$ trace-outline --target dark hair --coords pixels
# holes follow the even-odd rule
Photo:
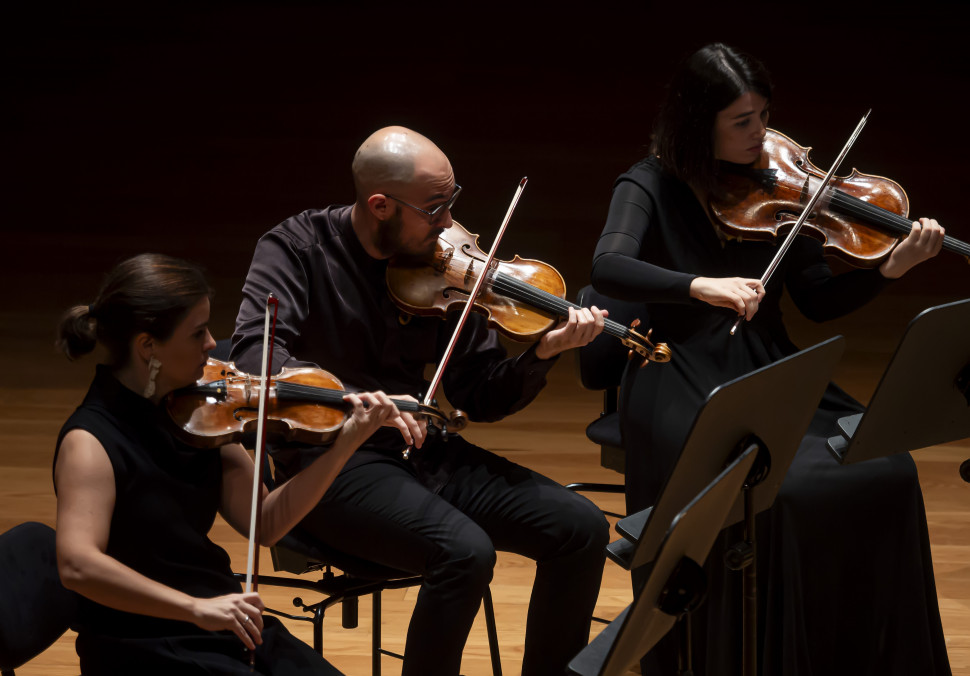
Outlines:
[[[107,275],[93,304],[74,306],[64,314],[59,324],[56,345],[72,360],[92,351],[99,341],[107,348],[112,365],[121,366],[129,360],[132,339],[142,331],[159,340],[167,340],[192,307],[204,298],[211,298],[212,292],[200,268],[192,263],[161,254],[142,254],[121,262]]]
[[[666,98],[654,123],[651,152],[658,156],[663,166],[683,181],[708,193],[715,191],[717,166],[714,156],[713,139],[716,114],[750,90],[771,101],[772,86],[767,71],[759,61],[720,43],[705,46],[690,56],[675,75],[668,89]]]

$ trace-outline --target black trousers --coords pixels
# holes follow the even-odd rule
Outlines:
[[[452,475],[436,493],[423,484],[424,471],[398,457],[385,457],[344,471],[300,526],[305,532],[346,553],[424,578],[408,630],[403,676],[454,676],[459,673],[462,651],[485,590],[491,579],[497,550],[516,553],[536,561],[536,577],[528,612],[522,674],[528,676],[563,674],[570,659],[588,642],[590,623],[601,580],[609,527],[600,510],[585,498],[532,471],[471,444],[456,436],[433,450]]]

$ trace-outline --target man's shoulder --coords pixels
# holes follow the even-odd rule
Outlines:
[[[267,235],[283,237],[297,246],[308,246],[340,236],[350,225],[350,206],[335,205],[320,209],[308,209],[285,220],[270,230]]]

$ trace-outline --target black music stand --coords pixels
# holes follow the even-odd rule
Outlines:
[[[836,337],[721,385],[714,390],[698,413],[684,446],[653,507],[621,520],[616,529],[626,538],[607,546],[608,555],[625,568],[632,569],[654,562],[661,543],[675,516],[707,486],[739,451],[754,445],[769,458],[769,465],[747,483],[744,492],[736,494],[717,524],[718,530],[745,518],[745,546],[732,567],[745,568],[745,666],[756,665],[756,588],[754,516],[772,504],[789,466],[813,417],[844,347],[844,339]]]
[[[751,447],[742,452],[720,475],[675,516],[659,548],[652,571],[641,593],[625,610],[570,662],[569,671],[582,676],[616,676],[623,674],[660,640],[670,629],[680,614],[690,609],[703,595],[705,584],[702,566],[722,526],[723,520],[734,502],[757,456],[757,449]]]
[[[828,439],[827,446],[841,464],[852,463],[949,442],[970,437],[970,298],[926,309],[911,321],[876,389],[865,412],[839,419],[841,435]]]
[[[830,380],[833,370],[844,350],[844,338],[835,337],[715,388],[697,415],[674,469],[667,478],[654,507],[622,520],[617,525],[617,531],[637,547],[617,562],[632,570],[652,561],[671,519],[719,473],[739,444],[755,437],[771,455],[771,472],[753,490],[755,513],[770,507]],[[723,525],[728,526],[744,519],[743,501],[740,496]]]

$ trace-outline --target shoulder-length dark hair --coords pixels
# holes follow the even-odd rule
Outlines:
[[[727,107],[746,92],[752,91],[771,101],[772,86],[766,69],[760,62],[749,56],[720,43],[704,46],[688,58],[674,76],[653,127],[651,152],[658,156],[664,168],[686,183],[709,194],[716,189],[717,164],[714,155],[714,125],[717,113]]]
[[[167,340],[190,310],[202,299],[212,297],[212,292],[201,269],[193,263],[160,254],[142,254],[121,262],[107,275],[95,301],[89,305],[76,305],[63,315],[58,328],[57,346],[71,361],[92,351],[98,341],[107,348],[112,366],[122,366],[130,359],[131,341],[138,334],[144,332],[159,340]]]

